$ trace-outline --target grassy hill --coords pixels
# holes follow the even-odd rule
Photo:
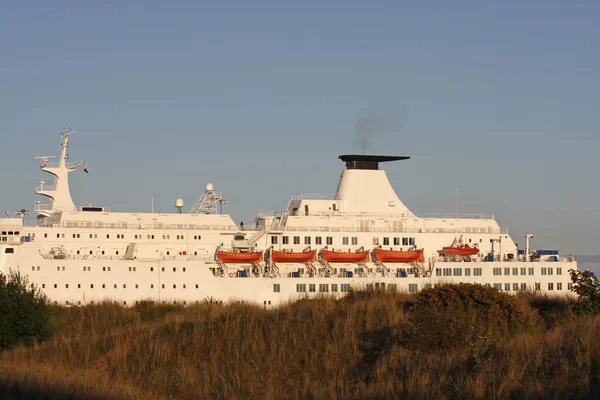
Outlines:
[[[224,305],[208,302],[188,307],[142,304],[134,308],[125,308],[109,303],[79,308],[60,308],[55,310],[56,330],[52,340],[29,347],[17,347],[0,354],[0,398],[19,399],[199,399],[216,398],[239,399],[327,399],[374,398],[446,399],[481,398],[594,398],[600,394],[600,318],[575,316],[571,311],[572,301],[566,299],[554,300],[529,294],[513,297],[474,285],[454,285],[449,289],[417,296],[376,292],[354,293],[342,300],[322,299],[303,300],[272,310],[245,304]]]

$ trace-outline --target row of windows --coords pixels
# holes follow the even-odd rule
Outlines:
[[[502,283],[494,283],[493,286],[496,289],[500,291],[504,290],[504,291],[511,291],[527,290],[527,283],[504,283],[504,289]],[[556,290],[558,291],[563,290],[563,282],[556,282]],[[541,283],[537,281],[534,285],[534,290],[538,291],[541,290]],[[555,287],[554,283],[550,282],[547,286],[548,291],[553,291]],[[572,284],[570,281],[567,285],[567,290],[572,291]]]
[[[386,246],[390,245],[390,239],[393,239],[393,245],[400,246],[400,242],[404,246],[415,245],[415,237],[396,237],[392,238],[388,237],[383,237],[383,245]],[[359,242],[358,237],[342,237],[342,245],[358,245]],[[295,245],[301,245],[301,236],[292,236],[292,243]],[[312,245],[312,236],[304,236],[304,245]],[[282,236],[282,244],[285,245],[290,244],[290,236]],[[317,235],[314,239],[315,245],[322,245],[322,237]],[[271,236],[271,244],[275,245],[278,244],[278,236]],[[325,237],[326,241],[326,245],[333,245],[333,237]],[[373,238],[373,245],[380,245],[380,238]]]
[[[119,285],[114,283],[113,288],[118,290],[119,286]],[[167,289],[167,285],[162,283],[161,288],[163,289]],[[102,284],[101,287],[102,289],[106,289],[107,284]],[[177,289],[177,285],[173,283],[172,287],[173,289]],[[183,289],[187,289],[187,285],[183,283],[182,287]],[[53,284],[54,289],[58,289],[58,284]],[[81,289],[82,285],[81,284],[77,284],[77,289]],[[123,289],[127,289],[127,284],[123,284],[122,287]],[[135,289],[139,289],[139,284],[134,284]],[[155,285],[154,284],[150,284],[150,289],[154,289]],[[44,289],[46,288],[46,284],[42,284],[41,286],[43,290]],[[65,288],[69,290],[69,284],[65,284]],[[94,284],[90,284],[90,289],[94,289]],[[199,289],[199,284],[196,284],[194,288]],[[33,288],[34,286],[32,283],[31,287]],[[170,289],[170,284],[169,287]]]
[[[331,292],[338,292],[338,285],[340,292],[351,292],[351,284],[331,284]],[[303,293],[307,292],[307,284],[296,284],[296,292]],[[319,292],[329,292],[329,284],[319,284]],[[316,291],[316,284],[308,284],[308,292],[315,293]],[[273,292],[280,292],[280,284],[273,284]]]
[[[532,267],[527,268],[523,267],[519,268],[515,267],[512,270],[512,275],[516,276],[520,274],[525,276],[527,271],[529,275],[534,275],[536,270]],[[541,275],[553,275],[553,267],[541,267]],[[493,275],[502,275],[502,268],[496,267],[498,268],[493,268]],[[504,275],[511,275],[511,268],[507,267],[504,270]],[[556,275],[562,275],[562,268],[557,266],[556,271]]]
[[[463,268],[436,268],[436,276],[463,276]],[[482,268],[473,268],[473,276],[482,276]],[[471,276],[471,268],[464,268],[464,276]]]
[[[185,235],[181,235],[174,235],[175,240],[185,240]],[[144,235],[140,234],[135,234],[133,239],[143,239]],[[89,234],[89,239],[98,239],[98,234]],[[77,234],[72,234],[72,238],[77,239],[81,238],[81,236],[78,232]],[[125,239],[125,234],[117,234],[116,237],[118,239]],[[162,235],[162,240],[170,240],[170,235]],[[56,236],[58,238],[65,238],[65,234],[57,233]],[[146,239],[155,239],[155,235],[146,235]],[[201,240],[201,235],[194,235],[194,240]],[[110,234],[106,234],[106,239],[110,239]],[[45,233],[43,237],[48,238],[48,233]],[[14,234],[18,235],[18,231]]]
[[[92,270],[92,266],[84,266],[82,267],[84,272],[88,272]],[[57,271],[66,271],[66,270],[65,266],[57,266]],[[40,266],[32,266],[32,271],[40,271]],[[129,266],[128,269],[131,272],[136,272],[137,270],[135,266],[133,267]],[[107,267],[102,267],[102,271],[111,271],[111,267],[109,266]],[[186,273],[186,267],[182,267],[182,271]],[[152,272],[154,271],[154,267],[150,267],[150,271]],[[163,272],[165,271],[165,267],[161,267],[161,271]],[[173,272],[177,271],[177,267],[173,267]]]
[[[10,231],[2,231],[1,234],[3,236],[13,236],[13,235],[17,236],[21,233],[18,231],[14,231],[16,232]]]

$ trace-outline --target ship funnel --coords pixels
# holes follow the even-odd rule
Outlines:
[[[397,161],[409,159],[409,157],[402,156],[354,155],[343,155],[338,157],[346,163],[346,168],[342,173],[338,187],[336,197],[340,202],[341,211],[351,213],[397,215],[401,217],[410,217],[414,215],[400,200],[390,183],[384,170],[379,170],[379,163],[384,162]]]

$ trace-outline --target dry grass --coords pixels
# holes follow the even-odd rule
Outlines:
[[[327,299],[304,300],[273,310],[242,304],[227,305],[202,304],[185,308],[145,305],[131,310],[111,304],[59,310],[60,320],[53,340],[31,347],[20,347],[0,354],[0,398],[39,398],[156,399],[305,399],[397,398],[426,399],[478,399],[501,398],[532,399],[595,398],[600,395],[600,317],[574,317],[568,300],[556,301],[529,295],[518,297],[512,305],[511,313],[523,316],[514,330],[508,325],[499,329],[498,324],[470,306],[463,308],[419,308],[417,297],[376,293],[355,294],[338,301]],[[431,329],[443,339],[424,343],[430,336]],[[435,317],[445,315],[444,325]]]

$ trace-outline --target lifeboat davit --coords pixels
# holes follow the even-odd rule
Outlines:
[[[322,250],[322,256],[323,260],[330,262],[347,262],[352,263],[367,262],[369,259],[369,251],[353,252],[340,252],[334,251]]]
[[[307,263],[315,260],[316,250],[312,250],[301,252],[293,252],[279,251],[271,250],[271,260],[274,262]]]
[[[220,260],[225,263],[249,263],[260,262],[262,257],[262,252],[236,252],[218,251],[218,256]]]
[[[374,252],[377,259],[382,262],[391,262],[408,263],[420,261],[424,261],[424,249],[405,251],[386,250],[380,249],[375,249]]]
[[[467,244],[460,246],[451,246],[443,247],[443,250],[450,255],[465,256],[475,255],[479,253],[479,249],[475,247],[471,247]]]

